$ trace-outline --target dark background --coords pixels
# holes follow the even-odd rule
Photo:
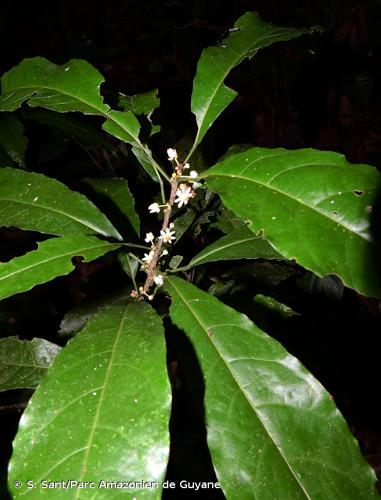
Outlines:
[[[162,132],[154,137],[153,148],[158,155],[195,131],[194,119],[190,111],[190,92],[198,58],[203,48],[221,41],[236,19],[248,10],[257,11],[266,20],[275,24],[310,27],[317,24],[324,28],[323,34],[304,37],[268,48],[251,61],[246,61],[228,77],[228,84],[239,92],[239,96],[218,120],[202,145],[205,161],[211,165],[233,143],[250,143],[262,146],[296,148],[307,146],[343,152],[350,161],[381,165],[381,64],[381,1],[341,1],[309,2],[276,0],[182,1],[94,1],[88,0],[36,1],[2,0],[0,8],[0,74],[27,57],[43,56],[60,65],[73,57],[86,59],[101,71],[108,83],[101,90],[110,103],[116,91],[134,94],[158,88],[162,106],[154,116],[162,126]],[[379,301],[362,297],[347,289],[339,299],[315,290],[303,291],[292,277],[275,288],[276,295],[302,314],[299,318],[270,322],[270,332],[306,365],[331,393],[357,439],[364,455],[377,472],[381,474],[380,347],[381,306]],[[64,313],[97,288],[113,290],[120,281],[119,273],[96,264],[79,268],[70,276],[3,302],[0,308],[1,336],[18,335],[24,338],[42,337],[63,343],[54,336]],[[75,185],[81,178],[106,172],[123,176],[126,168],[136,168],[129,160],[113,160],[101,149],[89,151],[74,142],[66,144],[60,155],[50,150],[58,147],[47,129],[22,116],[30,142],[26,161],[34,171],[41,171]],[[4,474],[18,420],[28,395],[14,392],[0,396],[0,417],[4,433],[0,447]],[[33,237],[20,231],[3,229],[0,233],[1,259],[6,260],[33,247]],[[193,479],[205,474],[189,466],[198,459],[190,442],[179,439],[187,457],[176,461],[172,454],[172,477],[185,477],[185,468],[192,469]],[[196,432],[190,419],[184,418],[178,435]],[[239,294],[229,299],[238,308],[248,311]],[[183,414],[190,410],[180,394],[176,402]],[[261,283],[258,289],[266,291],[267,284]]]

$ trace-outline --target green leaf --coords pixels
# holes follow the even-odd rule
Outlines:
[[[80,194],[72,191],[67,187],[56,180],[40,174],[27,172],[10,168],[2,168],[0,172],[0,226],[10,227],[14,226],[27,230],[38,231],[44,233],[60,235],[67,235],[75,233],[88,234],[98,233],[104,236],[111,237],[121,240],[121,236],[108,220],[87,198]]]
[[[95,192],[103,198],[103,200],[109,209],[109,211],[104,207],[104,211],[118,228],[117,220],[122,225],[126,226],[126,220],[138,237],[140,233],[140,220],[135,210],[135,201],[129,189],[127,180],[120,178],[109,178],[107,179],[85,179],[85,183],[91,187]],[[113,220],[112,214],[115,214],[115,220]]]
[[[30,107],[40,106],[58,112],[81,112],[86,114],[102,116],[106,118],[103,129],[118,138],[133,145],[133,151],[138,150],[140,155],[144,156],[145,160],[143,167],[150,166],[149,174],[157,181],[157,177],[151,164],[155,163],[148,148],[139,141],[140,124],[132,112],[124,112],[110,111],[109,106],[104,103],[99,91],[101,85],[104,81],[103,76],[91,65],[85,61],[73,59],[66,64],[59,66],[41,57],[24,59],[21,63],[4,74],[1,79],[2,91],[0,98],[0,110],[7,111],[12,111],[20,107],[23,102],[27,102]]]
[[[120,94],[119,99],[119,103],[122,108],[126,111],[132,111],[134,114],[139,115],[145,114],[146,115],[151,115],[154,110],[160,105],[160,100],[158,96],[158,89],[154,89],[154,90],[139,94],[131,96],[127,96],[123,94]]]
[[[158,487],[143,490],[122,490],[128,497],[128,493],[155,499],[161,498],[161,484],[165,475],[169,451],[169,438],[168,425],[171,395],[166,368],[166,351],[162,325],[159,318],[150,306],[139,301],[134,303],[120,303],[106,308],[93,317],[82,331],[69,342],[56,358],[52,366],[34,394],[21,420],[18,432],[13,445],[14,453],[11,460],[9,472],[9,485],[14,498],[40,498],[44,492],[40,487],[40,480],[60,481],[64,478],[80,481],[94,481],[97,489],[89,490],[99,498],[120,498],[120,489],[99,489],[99,481],[152,481],[158,483]],[[25,487],[16,490],[13,483],[16,479],[26,484],[26,480],[33,480],[36,487],[27,491]],[[74,499],[83,494],[80,489],[74,488],[64,491],[65,498]]]
[[[313,30],[275,27],[261,20],[257,14],[249,12],[238,19],[229,36],[217,46],[208,48],[204,50],[199,61],[193,87],[191,106],[192,111],[195,115],[198,129],[194,144],[188,157],[189,158],[206,133],[209,128],[226,107],[236,98],[237,92],[225,86],[224,81],[231,70],[246,58],[251,58],[260,50],[276,42],[289,40],[305,33],[311,33]]]
[[[267,259],[282,259],[282,256],[274,250],[272,246],[263,238],[254,234],[250,229],[245,226],[241,226],[232,232],[216,241],[203,250],[193,258],[187,266],[188,268],[209,262],[213,262],[221,260],[254,259],[262,258]]]
[[[0,144],[8,155],[18,166],[23,167],[25,164],[25,154],[27,146],[27,140],[24,134],[24,127],[21,123],[14,115],[7,114],[0,117]]]
[[[0,263],[0,300],[15,294],[29,290],[38,284],[44,283],[51,280],[57,276],[65,275],[71,272],[74,268],[72,261],[73,256],[80,256],[84,257],[85,261],[91,261],[119,247],[119,244],[115,244],[100,240],[95,237],[77,235],[73,237],[66,237],[52,238],[39,243],[38,249],[16,258],[6,263]]]
[[[138,261],[129,255],[128,253],[122,251],[118,253],[118,259],[121,266],[125,273],[129,276],[134,280],[135,277],[138,271],[139,265],[139,261]]]
[[[193,345],[205,379],[205,404],[208,442],[217,476],[228,499],[241,499],[247,498],[290,500],[328,498],[362,500],[378,498],[375,487],[375,475],[362,457],[359,448],[342,417],[326,391],[310,373],[276,341],[261,331],[245,316],[225,305],[212,296],[179,278],[168,277],[165,285],[172,298],[170,313],[173,322],[186,333]]]
[[[245,220],[250,222],[250,229],[256,232],[263,231],[265,238],[286,258],[295,260],[301,265],[319,275],[336,274],[343,280],[345,285],[365,295],[376,296],[381,294],[380,280],[372,264],[372,256],[374,249],[370,227],[369,211],[374,203],[381,177],[374,167],[349,164],[341,154],[308,149],[296,150],[254,148],[245,152],[230,156],[203,174],[209,187],[220,195],[226,205]]]
[[[35,338],[31,341],[27,340],[21,340],[17,337],[8,337],[0,339],[0,391],[24,388],[34,389],[38,385],[52,363],[54,358],[61,348],[55,344],[39,338]]]

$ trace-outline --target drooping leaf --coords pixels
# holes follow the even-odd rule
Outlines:
[[[153,161],[149,149],[139,141],[140,124],[131,111],[124,112],[110,111],[109,106],[104,103],[99,91],[101,85],[104,81],[103,76],[88,62],[74,59],[63,65],[56,65],[41,57],[24,59],[21,63],[4,74],[1,79],[2,93],[0,97],[0,110],[7,111],[12,111],[20,107],[23,102],[27,102],[30,107],[40,106],[58,112],[81,112],[86,114],[102,116],[106,118],[103,129],[118,138],[133,145],[133,151],[138,150],[140,155],[146,158],[143,167],[150,166],[149,174],[156,180],[156,175],[152,166]]]
[[[66,114],[68,115],[59,115],[55,112],[45,109],[31,109],[26,115],[27,120],[34,120],[42,124],[55,129],[60,132],[61,135],[74,138],[83,145],[93,147],[103,148],[114,154],[114,147],[111,146],[109,142],[105,140],[104,134],[93,125],[81,119],[77,116]]]
[[[82,256],[85,261],[91,261],[113,250],[117,249],[120,245],[100,240],[95,237],[79,235],[75,235],[49,239],[39,243],[38,249],[16,258],[6,263],[0,263],[0,300],[16,294],[29,290],[38,284],[44,283],[51,280],[55,277],[65,275],[71,272],[74,268],[72,261],[73,256]]]
[[[106,306],[111,305],[117,302],[126,301],[130,299],[131,286],[127,288],[119,289],[110,293],[110,290],[103,290],[101,294],[95,298],[88,298],[83,300],[79,305],[72,308],[65,314],[59,326],[58,335],[64,338],[71,337],[81,331],[91,317],[92,317],[100,310]]]
[[[255,234],[246,226],[241,226],[236,230],[221,238],[203,250],[191,260],[187,267],[191,267],[214,261],[225,260],[250,259],[256,259],[260,258],[269,259],[282,259],[282,256],[263,238]]]
[[[312,31],[307,29],[283,28],[273,26],[261,20],[257,14],[249,12],[238,19],[229,36],[218,45],[204,50],[198,63],[197,70],[193,86],[191,108],[196,117],[198,129],[194,144],[188,157],[189,158],[206,133],[209,128],[226,107],[233,101],[237,94],[234,90],[224,85],[224,81],[231,70],[246,58],[251,58],[260,50],[276,42],[286,41]]]
[[[341,278],[346,286],[357,290],[364,295],[377,296],[381,294],[380,280],[373,264],[374,245],[372,241],[369,213],[375,201],[381,177],[374,167],[349,164],[341,154],[308,149],[296,150],[254,148],[245,152],[230,156],[203,174],[209,187],[219,193],[225,204],[242,218],[250,222],[250,230],[264,232],[264,237],[284,256],[297,262],[318,275],[335,274]]]
[[[92,234],[96,233],[121,240],[121,236],[105,216],[87,198],[80,194],[72,191],[67,187],[56,180],[37,173],[26,172],[10,168],[2,168],[0,172],[0,226],[10,227],[14,226],[24,229],[59,235],[67,235],[75,233],[84,234]]]
[[[24,127],[20,121],[14,116],[10,114],[6,114],[0,117],[0,144],[8,155],[18,166],[23,167],[25,164],[25,154],[27,147],[27,140],[24,134]]]
[[[13,484],[16,479],[26,484],[26,480],[32,480],[37,487],[28,491],[28,498],[39,498],[43,493],[39,480],[60,481],[64,478],[74,478],[78,481],[94,481],[98,487],[90,492],[101,498],[120,498],[120,489],[98,489],[99,481],[134,481],[138,480],[158,482],[158,488],[122,490],[128,496],[132,494],[157,499],[161,498],[161,484],[164,478],[169,452],[168,424],[171,394],[167,376],[165,344],[162,325],[156,313],[144,302],[114,304],[106,308],[93,317],[82,331],[69,342],[56,358],[52,366],[34,394],[22,418],[14,444],[14,451],[9,470],[9,485],[14,498],[23,498],[26,492],[25,488],[16,489]],[[65,498],[74,499],[82,492],[76,488],[65,490]]]
[[[217,218],[216,222],[212,223],[210,227],[214,227],[227,234],[228,234],[235,230],[239,227],[241,227],[246,224],[242,219],[237,216],[234,212],[230,210],[225,207],[222,207],[221,211]]]
[[[249,319],[193,285],[175,277],[168,277],[165,285],[172,298],[170,313],[173,322],[186,333],[193,345],[205,379],[205,405],[208,442],[216,472],[225,494],[230,499],[252,498],[292,500],[325,498],[367,500],[378,497],[375,487],[375,475],[362,457],[358,446],[329,395],[314,377],[276,341],[257,328]]]
[[[272,297],[261,294],[257,294],[254,298],[254,302],[260,305],[279,316],[283,318],[287,318],[292,316],[299,315],[293,309],[282,303],[278,301]]]
[[[84,182],[88,185],[99,195],[104,198],[105,206],[100,205],[103,210],[120,230],[123,224],[125,229],[126,222],[134,231],[138,237],[140,233],[140,220],[135,210],[135,201],[129,189],[128,183],[126,179],[118,178],[108,178],[106,179],[86,179]],[[116,223],[118,222],[122,225],[120,226]],[[110,211],[107,210],[108,207]]]
[[[21,340],[17,337],[8,337],[0,339],[0,391],[24,388],[35,389],[45,375],[54,358],[61,348],[59,346],[41,338],[35,338],[31,341],[27,340]]]

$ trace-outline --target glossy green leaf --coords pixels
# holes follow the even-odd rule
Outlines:
[[[0,226],[14,226],[24,229],[59,235],[67,235],[75,233],[88,234],[96,233],[121,240],[120,234],[107,219],[87,198],[80,194],[72,191],[67,187],[56,180],[40,174],[27,172],[10,168],[2,168],[0,172]]]
[[[370,212],[375,201],[381,177],[375,168],[365,165],[349,164],[341,154],[308,149],[296,150],[254,148],[245,152],[230,156],[203,174],[209,187],[219,193],[225,204],[242,218],[250,223],[250,230],[264,232],[264,237],[286,258],[295,260],[300,264],[318,275],[335,274],[341,278],[346,286],[357,290],[364,295],[375,296],[381,295],[380,279],[373,265],[374,246],[370,226]]]
[[[156,180],[156,175],[152,166],[153,160],[148,148],[139,141],[140,124],[132,112],[123,112],[111,111],[108,105],[104,103],[99,91],[100,85],[104,82],[104,78],[92,65],[85,61],[73,59],[66,64],[59,66],[41,57],[34,58],[24,59],[21,63],[4,74],[1,79],[2,93],[0,97],[0,110],[7,111],[12,111],[20,107],[23,102],[27,102],[30,107],[40,106],[58,112],[81,112],[86,114],[102,116],[106,118],[103,128],[108,132],[120,139],[133,145],[133,151],[138,150],[140,155],[144,156],[145,160],[143,167],[150,166],[149,174]]]
[[[112,221],[113,219],[112,214],[117,212],[117,218],[120,223],[126,225],[126,222],[134,231],[138,237],[140,233],[140,220],[135,210],[135,201],[129,189],[128,183],[126,179],[118,178],[109,178],[105,179],[86,179],[85,183],[91,187],[100,197],[104,198],[105,206],[99,205]],[[114,219],[114,223],[117,227],[119,226]],[[119,221],[121,215],[122,221]],[[109,208],[110,212],[106,209]]]
[[[76,235],[48,239],[38,244],[38,249],[30,252],[5,263],[0,263],[0,300],[15,294],[29,290],[38,284],[44,283],[51,280],[57,276],[65,275],[71,272],[74,268],[72,261],[73,256],[82,256],[85,262],[93,260],[119,247],[121,245],[100,240],[95,237],[88,236]]]
[[[14,116],[10,114],[5,114],[0,119],[0,144],[8,155],[15,163],[21,167],[25,166],[25,154],[27,147],[27,140],[24,134],[24,127],[20,121]]]
[[[54,498],[76,499],[89,494],[97,498],[118,499],[121,495],[121,489],[107,489],[99,487],[99,481],[144,481],[157,482],[159,486],[146,489],[123,490],[123,495],[157,499],[161,498],[161,484],[165,475],[169,451],[169,438],[168,425],[171,395],[166,368],[166,353],[163,329],[159,318],[150,306],[140,301],[133,303],[121,303],[105,308],[93,317],[82,331],[69,342],[56,358],[52,366],[34,394],[20,422],[9,470],[9,484],[13,498],[40,498],[44,492],[40,487],[40,480],[57,481],[73,479],[80,481],[95,481],[96,489],[82,490],[75,488],[64,490],[54,490]],[[28,490],[24,487],[18,489],[13,486],[16,479],[26,484],[27,479],[34,481],[36,488]]]
[[[17,337],[8,337],[0,339],[0,391],[24,388],[35,389],[45,375],[54,358],[61,348],[55,344],[40,338],[35,338],[31,341],[27,340],[21,340]]]
[[[275,27],[261,20],[257,14],[249,12],[238,19],[229,36],[218,45],[204,50],[199,61],[193,87],[191,106],[192,112],[195,113],[198,130],[193,147],[188,157],[189,158],[206,133],[209,128],[226,107],[233,101],[237,94],[234,90],[224,85],[224,81],[231,70],[246,58],[251,58],[260,50],[276,42],[289,40],[312,31],[304,29],[286,28]]]
[[[177,277],[168,277],[165,285],[172,298],[170,313],[172,320],[190,339],[196,352],[205,380],[205,405],[208,443],[217,475],[227,498],[240,500],[245,498],[294,500],[303,499],[367,500],[378,497],[375,487],[375,475],[362,457],[359,449],[344,420],[326,391],[310,373],[276,341],[261,331],[249,319],[193,285]]]
[[[254,259],[262,258],[267,259],[282,259],[282,256],[274,250],[272,246],[263,238],[254,234],[247,226],[242,226],[225,236],[219,239],[196,255],[190,262],[187,267],[191,267],[203,264],[209,262],[213,262],[221,260]]]

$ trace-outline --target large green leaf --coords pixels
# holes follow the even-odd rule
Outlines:
[[[203,250],[193,258],[187,267],[191,267],[210,262],[222,260],[253,259],[263,258],[268,259],[282,259],[282,256],[262,237],[254,234],[247,226],[242,226],[225,236],[221,238]]]
[[[373,264],[373,247],[369,213],[374,205],[381,177],[375,168],[365,165],[354,165],[347,162],[344,156],[337,153],[306,149],[293,151],[278,149],[253,148],[245,152],[230,156],[203,174],[209,187],[220,194],[225,204],[245,220],[249,221],[251,229],[256,232],[263,231],[265,237],[281,254],[290,259],[296,259],[298,263],[319,275],[336,274],[349,286],[366,295],[376,296],[381,294],[380,280]]]
[[[74,487],[68,490],[56,489],[53,495],[55,499],[75,499],[90,496],[98,498],[121,498],[121,489],[107,489],[99,487],[99,481],[142,481],[157,482],[159,486],[141,490],[122,490],[126,497],[161,498],[161,483],[164,478],[169,452],[169,438],[168,425],[171,395],[166,369],[166,351],[162,325],[159,318],[150,306],[141,302],[116,304],[102,310],[91,319],[83,330],[77,334],[57,356],[52,366],[34,394],[22,418],[13,447],[14,451],[9,470],[9,485],[14,498],[40,498],[44,492],[41,488],[40,480],[57,481],[73,479],[80,481],[95,481],[95,489],[81,490]],[[26,490],[26,480],[33,480],[37,488]],[[24,486],[17,490],[13,484],[15,480],[22,481]]]
[[[84,196],[71,190],[63,184],[53,179],[40,174],[27,172],[10,168],[2,168],[0,172],[0,226],[14,226],[24,229],[59,235],[67,235],[75,233],[90,234],[98,233],[104,236],[112,237],[120,240],[121,236],[104,215]]]
[[[193,86],[191,108],[196,117],[198,130],[193,147],[188,157],[189,158],[206,133],[209,128],[226,107],[236,98],[237,92],[225,86],[224,81],[231,70],[246,58],[251,58],[260,50],[276,42],[289,40],[311,31],[305,29],[285,28],[275,27],[261,20],[257,14],[249,12],[238,19],[229,36],[218,45],[204,50],[198,63],[197,70]]]
[[[58,112],[81,112],[86,114],[102,116],[106,118],[103,128],[116,137],[133,145],[133,151],[137,150],[145,159],[144,168],[150,167],[149,174],[156,179],[155,172],[152,166],[154,162],[148,148],[139,141],[140,123],[131,111],[123,112],[110,111],[109,106],[104,103],[99,91],[101,85],[104,81],[103,76],[91,65],[85,61],[73,59],[66,64],[59,66],[41,57],[24,59],[21,63],[4,74],[1,79],[2,93],[0,97],[0,110],[7,111],[12,111],[18,108],[24,102],[33,107],[39,106]]]
[[[14,116],[10,114],[6,114],[0,118],[0,144],[11,159],[19,166],[23,167],[25,163],[25,154],[27,146],[27,140],[24,134],[24,127],[20,121]]]
[[[104,198],[105,203],[104,212],[108,215],[110,219],[113,219],[111,215],[114,214],[116,219],[123,225],[129,224],[138,237],[140,233],[140,220],[135,210],[135,201],[129,189],[128,183],[126,179],[118,178],[110,178],[106,179],[86,179],[85,182],[99,195]],[[110,212],[107,211],[107,206],[110,210]],[[121,215],[123,220],[119,220]],[[114,220],[115,225],[118,226]]]
[[[208,442],[217,476],[228,499],[241,499],[247,498],[293,500],[303,499],[346,500],[367,500],[378,497],[375,487],[375,475],[362,457],[357,444],[329,395],[312,375],[276,341],[257,328],[248,318],[220,302],[215,298],[183,280],[175,277],[166,279],[166,287],[172,298],[170,313],[172,320],[190,339],[196,352],[205,380],[205,405]]]
[[[16,258],[6,263],[0,263],[0,300],[15,294],[29,290],[36,285],[47,282],[58,276],[66,275],[74,269],[72,261],[73,256],[83,256],[85,261],[91,261],[119,247],[121,245],[100,240],[95,237],[76,235],[49,239],[39,243],[38,249]]]
[[[0,339],[0,391],[4,391],[13,389],[28,388],[34,389],[38,384],[47,371],[57,353],[60,351],[60,347],[44,339],[38,338],[31,340],[21,340],[17,337],[8,337]]]

